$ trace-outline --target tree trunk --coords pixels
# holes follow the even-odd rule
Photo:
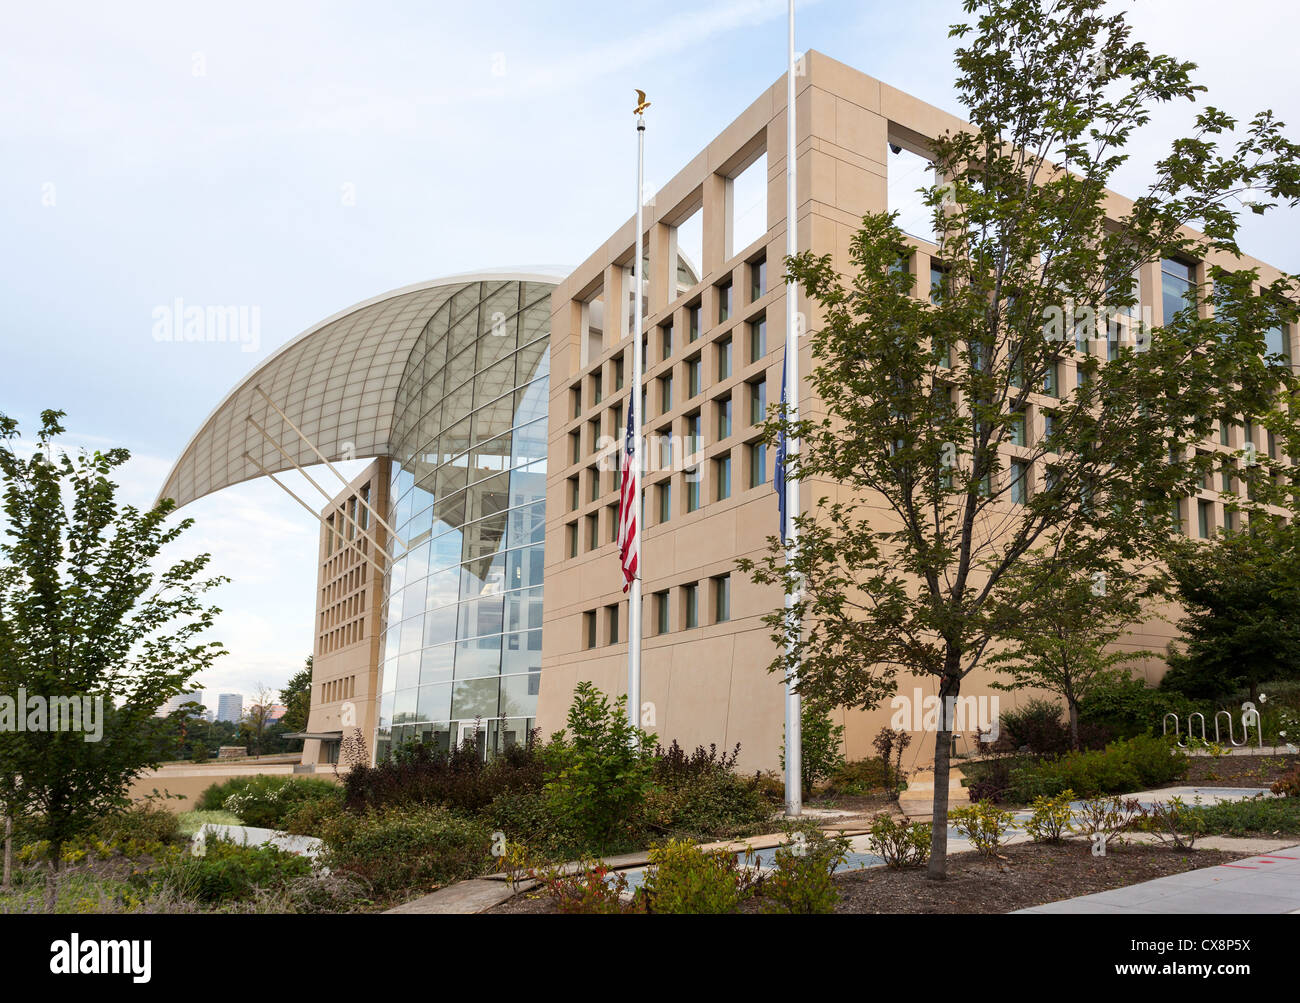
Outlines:
[[[934,759],[934,784],[932,808],[932,828],[930,858],[928,864],[927,877],[932,880],[946,880],[947,831],[951,738],[946,711],[941,711],[945,727],[937,732]]]
[[[51,855],[47,872],[45,894],[46,912],[52,914],[56,913],[58,885],[58,869],[61,852],[61,845],[56,846],[51,845],[50,851]]]
[[[1079,728],[1079,709],[1077,700],[1073,699],[1068,699],[1068,708],[1072,747],[1076,751],[1081,751],[1081,746]]]
[[[11,812],[6,812],[5,823],[3,869],[3,877],[0,883],[0,889],[6,892],[11,891],[13,850],[13,817]]]

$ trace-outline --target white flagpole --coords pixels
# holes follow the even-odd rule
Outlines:
[[[785,805],[787,815],[798,816],[802,811],[801,766],[801,699],[797,689],[799,676],[796,665],[787,675],[785,705]],[[786,202],[787,254],[793,257],[797,253],[796,213],[796,92],[795,1],[789,0],[788,27],[787,118],[787,198]],[[785,383],[787,389],[786,412],[792,422],[798,418],[799,382],[798,376],[797,284],[787,276],[786,303]],[[786,549],[787,563],[793,557],[797,543],[796,519],[799,514],[799,479],[789,475],[790,458],[799,452],[798,438],[788,436],[786,446]],[[787,622],[793,619],[794,594],[786,594],[785,601]],[[795,642],[787,640],[787,652],[793,654]]]
[[[636,571],[629,590],[629,650],[627,714],[633,729],[640,727],[641,699],[642,582],[641,547],[643,528],[642,483],[643,466],[642,459],[643,444],[642,427],[645,417],[641,412],[642,398],[641,391],[643,367],[642,345],[643,251],[643,187],[645,122],[643,112],[645,103],[643,93],[636,112],[638,141],[634,269],[633,373],[629,404],[634,414],[632,470],[635,478],[634,517],[637,523],[633,549],[636,556]]]

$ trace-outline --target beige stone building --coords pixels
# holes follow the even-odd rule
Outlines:
[[[333,761],[346,703],[377,754],[405,741],[477,742],[485,754],[562,726],[577,681],[591,680],[613,696],[626,692],[628,620],[616,548],[619,476],[614,458],[625,425],[632,369],[634,223],[629,219],[572,272],[468,274],[411,286],[350,307],[304,333],[265,361],[218,406],[178,461],[161,494],[183,503],[240,480],[340,457],[378,457],[322,514],[337,525],[363,490],[388,526],[369,521],[370,542],[331,549],[329,525],[322,529],[312,706],[303,761],[308,768]],[[663,743],[741,745],[744,768],[776,768],[782,740],[783,686],[767,669],[775,650],[760,617],[782,601],[735,570],[736,559],[761,552],[778,527],[772,451],[759,444],[757,424],[781,392],[784,323],[786,84],[782,76],[664,186],[645,208],[645,373],[640,416],[645,436],[643,719]],[[797,85],[797,245],[846,265],[850,239],[867,212],[897,209],[913,244],[912,266],[923,289],[940,262],[914,189],[925,183],[927,138],[964,125],[959,119],[814,51],[805,55]],[[1150,263],[1138,277],[1145,316],[1160,325],[1166,300],[1206,278],[1207,262]],[[1185,533],[1208,537],[1226,523],[1218,484],[1209,484],[1182,508]],[[863,757],[892,711],[842,711],[849,757]],[[1229,428],[1206,450],[1277,449],[1259,429]],[[1127,644],[1161,650],[1171,636],[1168,622],[1138,625]],[[1051,391],[1030,406],[1026,432],[1039,436]],[[808,483],[801,489],[804,510],[836,486]],[[1295,358],[1296,330],[1277,331],[1275,349]],[[1066,359],[1056,375],[1055,392],[1075,384],[1074,364]],[[900,692],[933,694],[932,679],[903,680]],[[932,742],[920,733],[908,755],[927,760]],[[974,676],[963,692],[989,696],[988,677]],[[818,409],[805,386],[797,388],[803,415]],[[1234,267],[1257,266],[1267,282],[1278,270],[1248,258]],[[813,364],[805,342],[799,369],[806,376]],[[1162,662],[1144,667],[1154,683]],[[1129,204],[1113,195],[1116,216]]]

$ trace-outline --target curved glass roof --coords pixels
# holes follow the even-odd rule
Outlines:
[[[351,306],[307,330],[270,356],[233,389],[201,425],[165,480],[158,499],[172,497],[179,507],[215,491],[262,475],[262,471],[244,456],[246,452],[272,474],[293,468],[293,462],[307,467],[320,461],[258,392],[259,386],[331,461],[391,455],[398,391],[412,350],[429,319],[459,291],[483,281],[537,282],[551,287],[564,275],[563,271],[491,272],[457,275],[401,288]],[[290,457],[286,458],[248,421],[250,417],[270,433]]]

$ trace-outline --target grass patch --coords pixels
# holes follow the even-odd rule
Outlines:
[[[238,816],[231,812],[223,810],[202,810],[196,809],[178,814],[179,826],[179,834],[186,839],[191,838],[205,823],[239,826],[245,824]]]
[[[1206,826],[1204,835],[1252,836],[1300,835],[1300,798],[1274,798],[1260,795],[1249,799],[1193,808],[1202,818]]]

